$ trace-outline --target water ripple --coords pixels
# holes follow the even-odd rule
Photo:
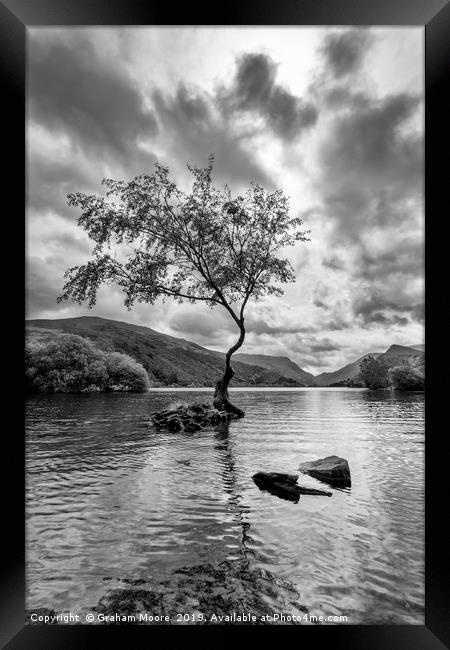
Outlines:
[[[234,391],[233,398],[247,412],[245,419],[188,435],[158,432],[149,425],[150,413],[182,400],[210,400],[212,391],[153,391],[143,395],[32,396],[27,402],[26,487],[27,511],[27,608],[47,607],[82,612],[105,592],[104,577],[122,578],[155,576],[188,564],[245,558],[254,565],[293,581],[312,615],[347,614],[350,623],[424,623],[424,394],[335,389]],[[352,489],[334,490],[332,498],[302,496],[298,504],[281,500],[257,488],[250,477],[258,470],[298,473],[299,463],[332,453],[348,458],[352,473]],[[299,482],[306,487],[322,487],[315,479],[302,475]]]

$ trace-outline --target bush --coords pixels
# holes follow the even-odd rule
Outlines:
[[[425,379],[424,374],[420,369],[420,368],[407,364],[394,367],[389,370],[389,376],[392,387],[398,390],[409,390],[413,391],[425,389]]]
[[[368,388],[373,390],[378,389],[389,387],[389,381],[388,368],[386,362],[382,359],[378,359],[375,357],[369,355],[360,362],[360,370],[362,379]]]
[[[99,350],[89,341],[80,336],[71,334],[57,334],[48,340],[38,341],[29,341],[26,346],[25,357],[26,366],[25,373],[27,390],[34,392],[94,392],[112,390],[122,390],[144,392],[150,387],[147,373],[141,365],[126,355],[118,353],[109,353]]]
[[[150,384],[147,372],[142,365],[127,355],[115,352],[105,354],[105,362],[109,377],[108,387],[113,390],[120,390],[121,386],[123,390],[127,390],[135,392],[144,392],[148,389]]]
[[[171,372],[167,375],[166,380],[166,382],[168,386],[179,383],[178,382],[178,377],[176,373],[175,372]]]

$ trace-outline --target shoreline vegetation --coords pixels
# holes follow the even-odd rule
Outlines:
[[[25,353],[26,365],[25,376],[27,392],[60,393],[125,392],[146,392],[150,386],[148,374],[142,365],[129,356],[118,352],[105,352],[95,347],[89,340],[75,334],[57,334],[52,338],[45,340],[34,339],[27,341]]]
[[[111,392],[146,392],[150,389],[165,388],[213,388],[223,361],[223,355],[185,340],[169,336],[145,327],[94,317],[26,322],[25,371],[25,387],[27,393],[88,393]],[[386,352],[369,354],[337,371],[314,376],[304,371],[287,357],[273,357],[266,355],[240,355],[233,364],[237,370],[233,388],[304,387],[332,387],[407,390],[423,391],[425,379],[425,354],[422,349],[393,345]]]

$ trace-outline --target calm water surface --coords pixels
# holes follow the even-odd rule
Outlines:
[[[152,412],[182,401],[211,400],[211,390],[189,390],[161,390],[137,395],[117,394],[32,396],[27,401],[26,485],[27,505],[27,608],[48,607],[59,611],[86,612],[114,583],[102,579],[160,578],[177,567],[244,557],[254,566],[264,568],[294,583],[311,615],[345,614],[350,624],[369,623],[424,624],[424,393],[370,392],[358,389],[277,389],[233,391],[233,401],[247,411],[244,420],[190,434],[157,432],[147,421]],[[334,454],[348,458],[352,476],[352,489],[333,491],[333,497],[302,496],[296,505],[259,490],[250,477],[257,471],[297,472],[300,462]],[[298,483],[311,487],[325,487],[315,479],[301,475]]]

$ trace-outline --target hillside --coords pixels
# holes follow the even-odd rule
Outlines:
[[[233,358],[247,365],[253,365],[262,367],[270,370],[274,370],[283,376],[290,378],[300,383],[307,385],[314,385],[314,376],[310,373],[306,372],[290,359],[287,357],[251,354],[235,354]]]
[[[213,386],[223,371],[224,355],[183,339],[167,335],[147,327],[96,317],[81,317],[64,319],[25,321],[28,335],[35,338],[50,338],[55,331],[77,334],[90,340],[101,350],[108,352],[121,352],[130,356],[143,365],[147,372],[152,385]],[[390,367],[402,364],[407,360],[418,366],[423,365],[425,356],[420,345],[412,347],[392,345],[383,353],[369,353],[333,372],[325,372],[315,376],[305,371],[287,357],[251,354],[236,354],[233,358],[233,366],[237,372],[232,382],[234,386],[302,386],[307,385],[326,386],[349,382],[359,382],[360,361],[370,355],[383,358]]]
[[[414,348],[396,345],[392,345],[385,353],[380,356],[387,364],[390,369],[397,366],[404,366],[406,362],[411,367],[416,368],[419,372],[424,373],[425,369],[425,353]]]
[[[401,345],[392,345],[384,352],[371,352],[350,363],[342,368],[333,372],[324,372],[313,378],[317,386],[328,386],[340,382],[344,382],[349,380],[358,381],[359,371],[359,363],[368,356],[379,357],[385,360],[389,367],[400,365],[407,360],[419,365],[423,364],[426,355],[419,348],[422,346],[408,347]]]
[[[390,366],[394,362],[405,360],[407,358],[416,357],[420,357],[424,355],[424,352],[422,352],[416,348],[402,346],[400,345],[391,345],[386,352],[379,356],[384,359]]]
[[[389,367],[400,365],[407,360],[419,365],[423,364],[425,355],[418,347],[407,347],[394,344],[389,347],[384,353],[369,353],[364,355],[355,361],[334,372],[327,372],[317,375],[314,379],[317,386],[328,386],[340,382],[344,382],[349,380],[358,381],[360,370],[359,364],[365,358],[369,356],[378,357],[384,359]]]
[[[359,375],[360,371],[359,363],[369,355],[376,357],[381,353],[369,353],[364,355],[355,361],[333,372],[324,372],[314,377],[314,381],[317,386],[326,386],[348,380],[356,380]]]
[[[101,350],[121,352],[127,354],[143,365],[147,372],[152,385],[212,386],[223,372],[224,354],[206,349],[194,343],[158,332],[149,328],[128,323],[95,317],[80,317],[76,318],[45,320],[26,320],[26,328],[30,336],[49,336],[52,332],[63,332],[77,334],[90,340]],[[233,386],[267,385],[272,386],[294,386],[299,384],[294,380],[284,376],[275,370],[236,361],[233,365],[237,373],[233,380]]]

